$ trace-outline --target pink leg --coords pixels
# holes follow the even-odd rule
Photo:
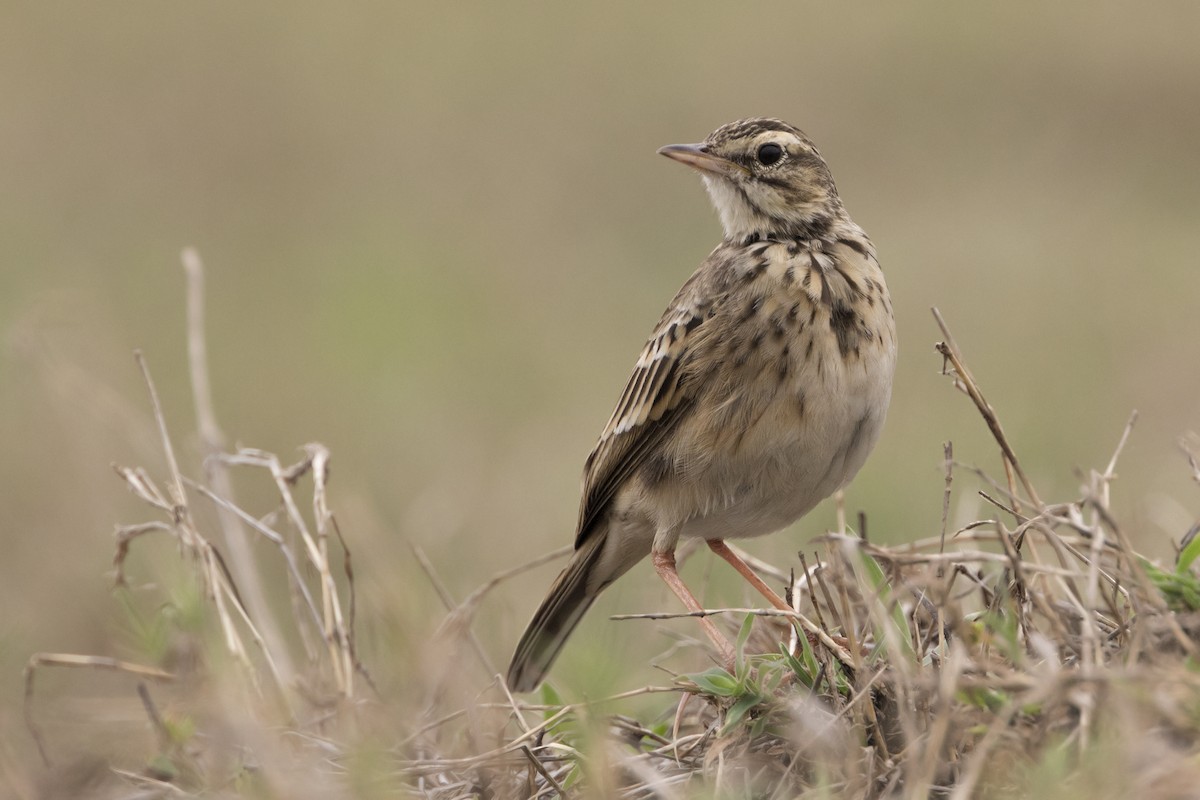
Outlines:
[[[706,540],[710,549],[716,554],[725,560],[777,609],[789,611],[794,611],[788,603],[762,581],[740,557],[730,550],[723,540],[715,539]],[[819,641],[816,636],[807,631],[803,631],[812,647],[816,647]]]
[[[657,573],[682,602],[690,612],[699,612],[705,610],[677,574],[674,551],[668,552],[653,552],[652,561]],[[726,666],[731,668],[735,661],[734,647],[707,617],[698,617],[699,623],[719,653]]]
[[[708,539],[707,544],[712,551],[730,564],[740,574],[769,602],[779,610],[793,611],[786,601],[763,582],[740,557],[730,550],[723,540],[717,539]]]

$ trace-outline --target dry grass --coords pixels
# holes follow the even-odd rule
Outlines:
[[[589,703],[563,704],[550,688],[534,703],[511,697],[498,677],[482,690],[458,679],[466,658],[497,672],[471,627],[490,590],[518,571],[504,572],[458,604],[441,588],[434,566],[415,552],[449,609],[401,700],[376,693],[354,647],[354,572],[327,498],[329,452],[315,444],[292,467],[257,449],[224,453],[207,391],[200,264],[190,255],[190,360],[205,447],[204,482],[189,480],[180,467],[149,371],[140,357],[168,468],[160,479],[139,468],[117,468],[129,488],[155,512],[155,520],[118,529],[114,563],[118,584],[126,580],[128,555],[148,536],[170,536],[186,569],[180,577],[161,575],[159,591],[170,592],[172,579],[194,588],[196,627],[179,626],[155,664],[95,656],[36,654],[26,670],[26,719],[49,770],[14,771],[16,796],[489,797],[1073,797],[1191,798],[1200,784],[1200,678],[1194,666],[1200,623],[1200,582],[1191,569],[1200,547],[1194,530],[1182,539],[1176,564],[1157,566],[1135,552],[1109,507],[1118,458],[1135,422],[1131,419],[1106,467],[1082,476],[1079,496],[1065,502],[1042,501],[940,317],[946,373],[977,407],[1000,449],[1004,473],[997,479],[957,463],[947,443],[942,530],[906,546],[872,545],[860,517],[857,532],[831,532],[786,570],[755,563],[765,577],[786,586],[795,610],[714,609],[739,635],[736,673],[714,668]],[[42,729],[34,678],[58,666],[115,671],[132,679],[150,732],[140,770],[120,769],[60,752]],[[228,469],[257,470],[274,490],[273,508],[262,514],[247,511],[233,497]],[[977,490],[994,512],[958,530],[947,530],[952,495]],[[286,581],[287,603],[272,602],[272,588],[248,541],[265,541]],[[615,714],[623,699],[663,694],[657,717],[641,721]],[[1198,447],[1184,442],[1193,473],[1200,484]]]

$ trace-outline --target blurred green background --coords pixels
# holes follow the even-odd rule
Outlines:
[[[958,458],[998,472],[997,452],[971,405],[940,376],[930,305],[940,306],[1045,499],[1075,498],[1082,469],[1104,466],[1133,407],[1142,413],[1115,487],[1116,515],[1150,552],[1167,555],[1200,506],[1175,440],[1200,424],[1200,47],[1200,7],[1193,2],[948,4],[502,3],[222,3],[8,3],[0,33],[0,410],[2,514],[0,569],[2,724],[16,723],[19,666],[36,649],[121,655],[120,610],[110,593],[113,525],[152,518],[113,475],[109,463],[141,464],[160,476],[164,467],[131,351],[142,347],[155,374],[188,474],[200,476],[185,356],[181,247],[195,245],[208,265],[210,353],[218,415],[231,439],[293,457],[305,441],[320,440],[334,451],[333,504],[358,563],[364,657],[384,683],[400,680],[443,612],[407,545],[419,543],[459,599],[489,576],[572,540],[580,468],[662,306],[719,239],[719,225],[695,176],[654,154],[661,144],[699,140],[719,124],[748,115],[780,116],[807,130],[829,161],[848,209],[876,242],[894,297],[902,349],[891,415],[881,445],[847,496],[850,511],[867,510],[872,539],[898,541],[936,534],[940,523],[942,442],[953,439]],[[675,607],[648,567],[638,567],[594,609],[554,677],[562,683],[630,688],[647,674],[640,664],[670,644],[647,623],[606,621],[607,614]],[[482,640],[500,664],[557,568],[549,565],[498,589],[481,612]],[[826,505],[785,533],[748,544],[753,553],[783,565],[834,517]],[[744,589],[717,566],[709,600],[739,602]],[[962,481],[954,520],[992,516]],[[703,555],[686,572],[702,584],[711,559]]]

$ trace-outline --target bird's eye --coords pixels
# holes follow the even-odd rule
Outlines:
[[[758,148],[757,155],[757,159],[763,166],[772,166],[781,160],[784,153],[783,149],[780,145],[773,143],[765,143]]]

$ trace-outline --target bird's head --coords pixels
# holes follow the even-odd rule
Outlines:
[[[659,149],[659,153],[699,170],[729,239],[738,239],[753,236],[810,236],[826,227],[831,220],[843,212],[834,182],[826,164],[813,144],[802,131],[778,119],[752,118],[723,125],[698,144],[669,145]]]

